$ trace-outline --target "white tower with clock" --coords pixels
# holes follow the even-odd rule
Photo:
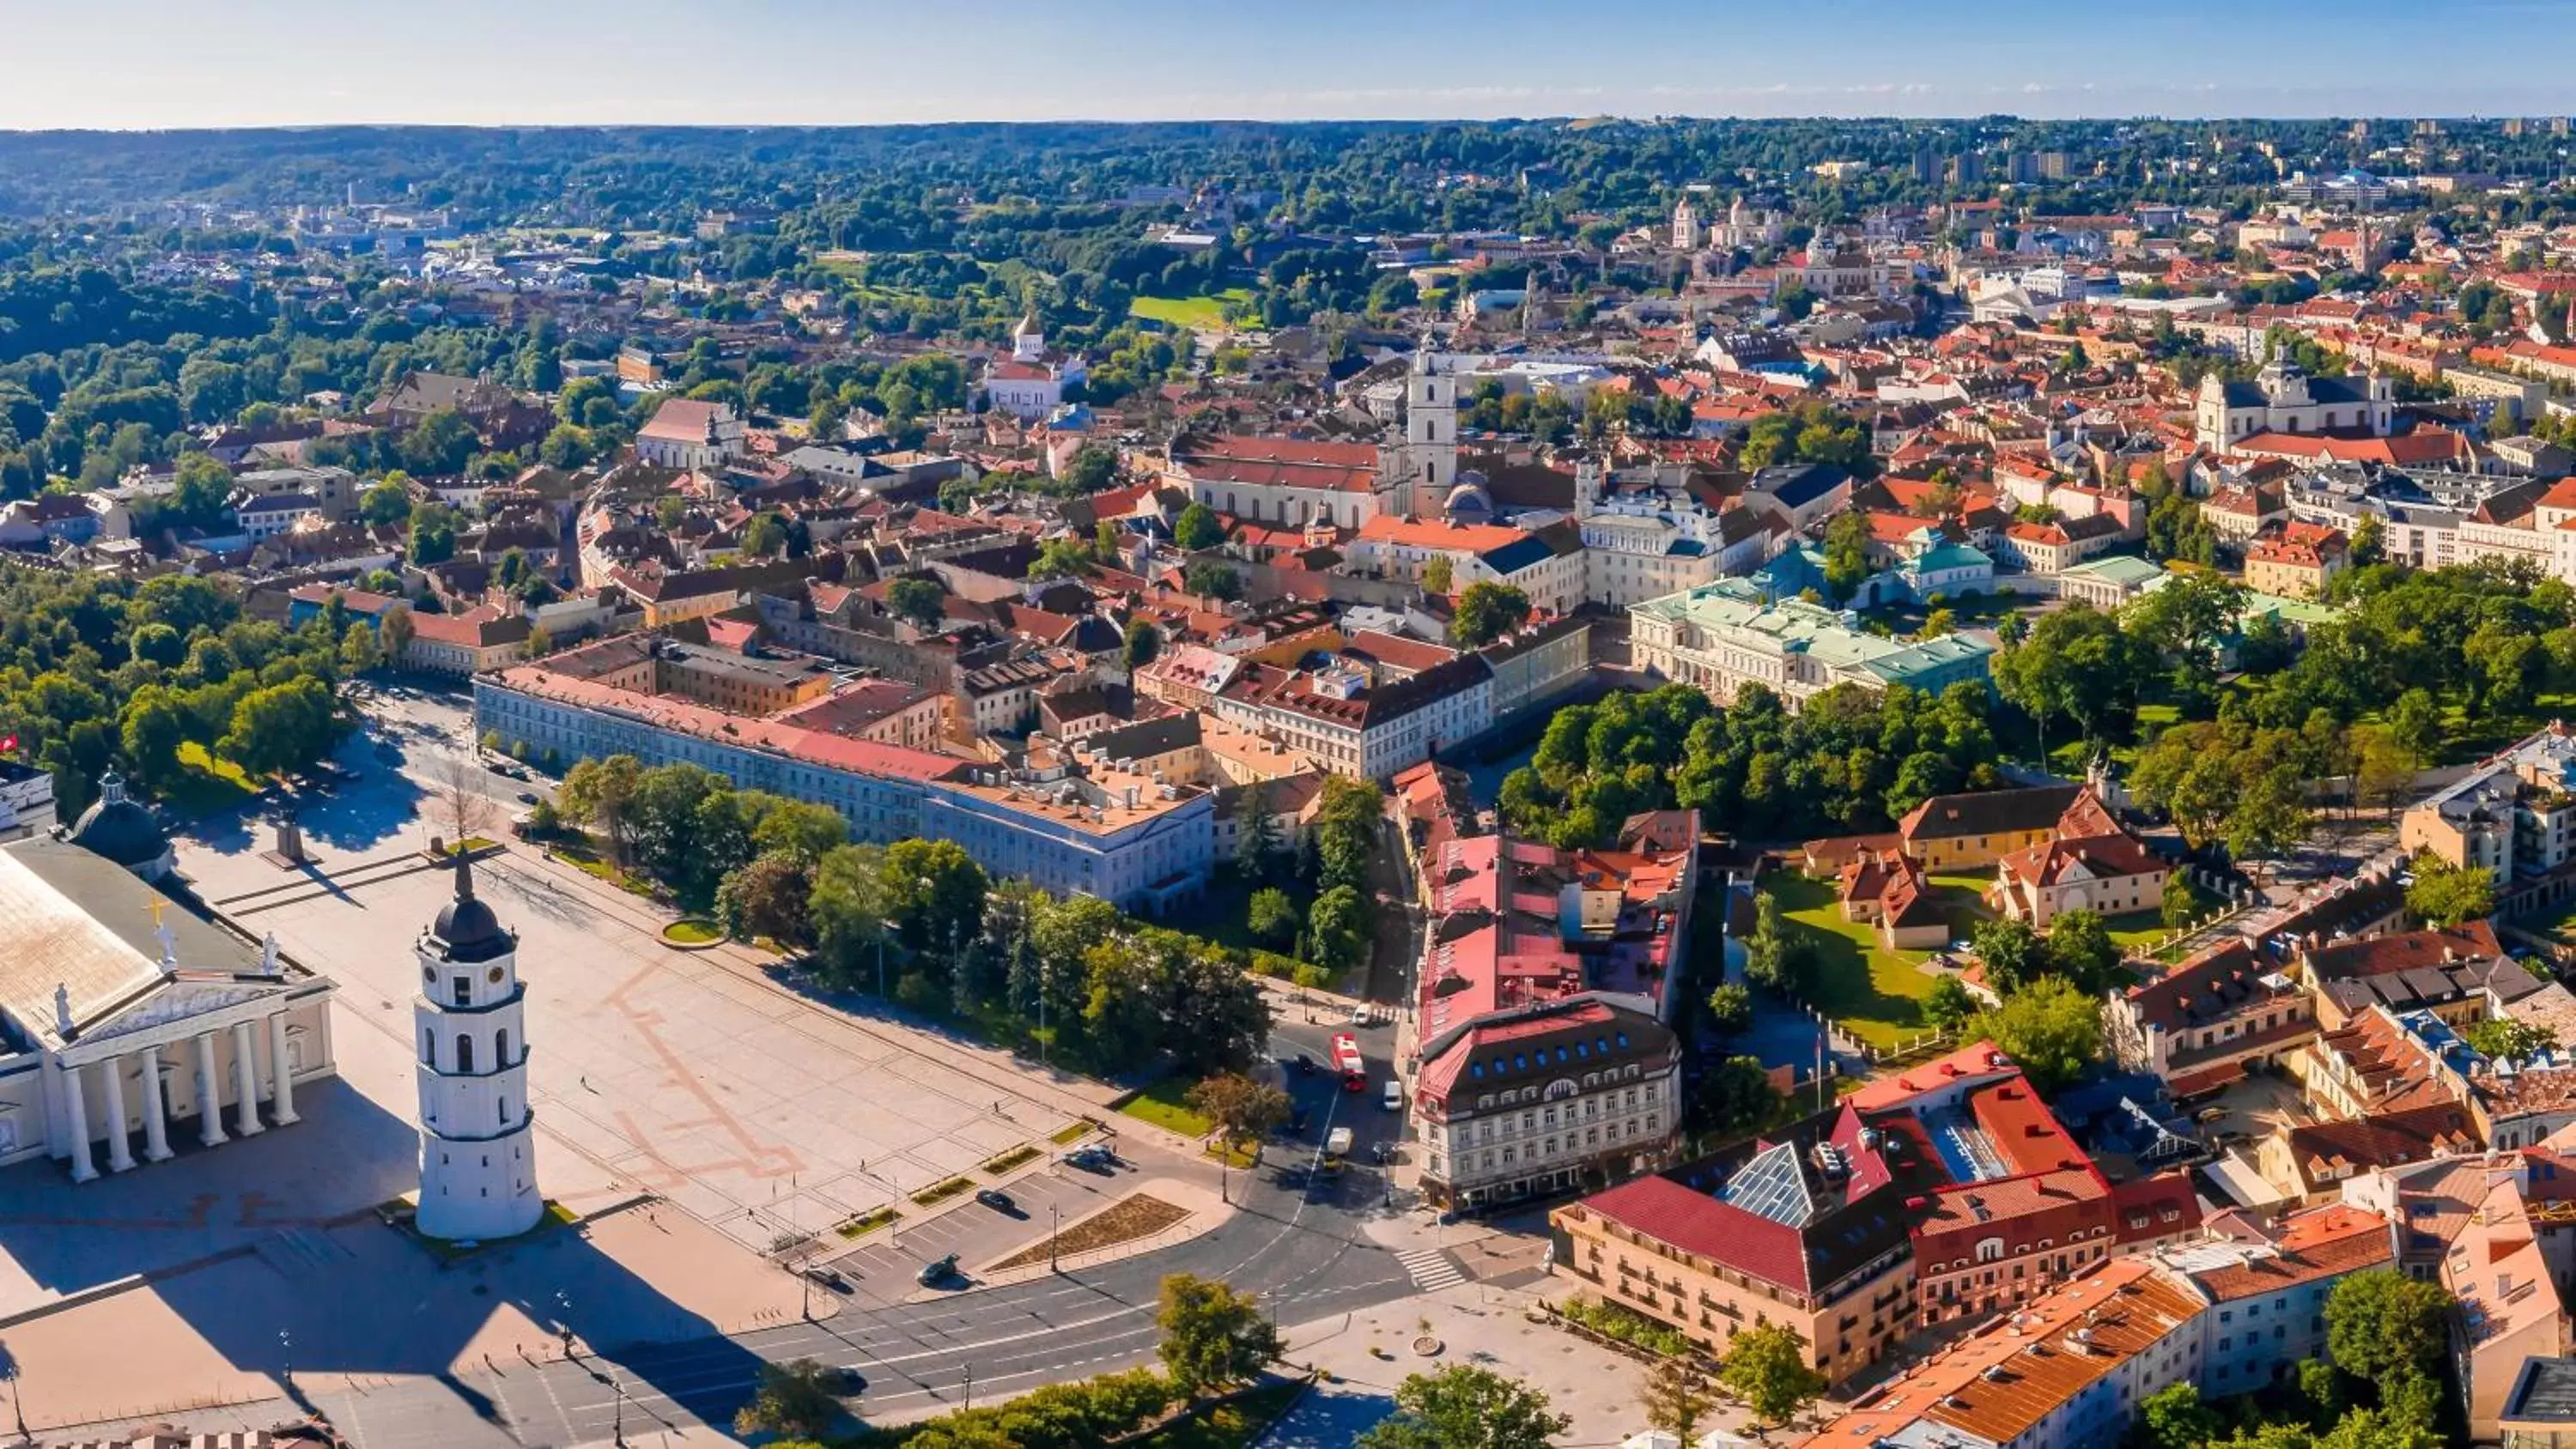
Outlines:
[[[475,897],[470,867],[460,852],[455,865],[455,896],[415,944],[423,981],[415,1006],[420,1122],[420,1194],[415,1225],[424,1236],[446,1240],[490,1240],[525,1232],[537,1225],[545,1206],[536,1185],[531,1114],[528,1107],[522,987],[515,970],[516,936],[502,927],[490,907]]]

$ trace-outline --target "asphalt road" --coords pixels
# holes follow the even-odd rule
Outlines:
[[[1374,1210],[1365,1174],[1353,1174],[1334,1197],[1311,1201],[1266,1173],[1249,1185],[1250,1205],[1224,1225],[1192,1240],[1123,1261],[920,1303],[875,1305],[852,1299],[829,1319],[692,1342],[600,1350],[579,1343],[571,1360],[500,1363],[452,1377],[315,1393],[299,1407],[320,1410],[361,1449],[459,1449],[477,1445],[558,1446],[609,1441],[622,1428],[628,1443],[652,1443],[654,1433],[705,1424],[723,1427],[753,1391],[761,1362],[807,1358],[856,1370],[865,1386],[846,1401],[863,1418],[913,1417],[1021,1394],[1044,1384],[1109,1372],[1152,1360],[1158,1336],[1153,1323],[1159,1281],[1177,1271],[1218,1278],[1258,1295],[1275,1320],[1293,1326],[1394,1301],[1417,1291],[1402,1265],[1360,1233],[1361,1213]],[[270,1425],[294,1416],[299,1406],[281,1400],[189,1417],[192,1429]]]

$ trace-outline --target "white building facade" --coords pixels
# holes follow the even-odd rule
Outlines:
[[[456,895],[414,946],[423,981],[415,1003],[421,1182],[415,1225],[424,1236],[450,1241],[481,1241],[513,1236],[535,1227],[545,1211],[535,1178],[533,1123],[527,1096],[523,989],[515,970],[516,938],[474,894],[468,857],[456,856]]]

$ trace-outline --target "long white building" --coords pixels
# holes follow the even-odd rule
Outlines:
[[[1862,631],[1852,616],[1795,599],[1768,604],[1758,586],[1742,579],[1725,580],[1640,604],[1630,609],[1632,653],[1637,669],[1699,686],[1721,704],[1730,703],[1746,683],[1762,683],[1793,707],[1825,689],[1849,682],[1878,690],[1899,685],[1935,694],[1959,681],[1986,681],[1992,646],[1954,635],[1907,644]]]

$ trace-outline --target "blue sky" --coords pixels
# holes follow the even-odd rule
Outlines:
[[[2576,42],[2576,5],[2535,0],[2262,0],[2039,4],[2024,0],[1629,0],[1619,5],[1443,0],[1084,0],[1044,5],[1015,0],[624,0],[0,0],[0,128],[139,128],[344,122],[812,124],[1066,118],[1477,117],[1606,113],[1720,115],[2534,115],[2576,109],[2552,62]]]

